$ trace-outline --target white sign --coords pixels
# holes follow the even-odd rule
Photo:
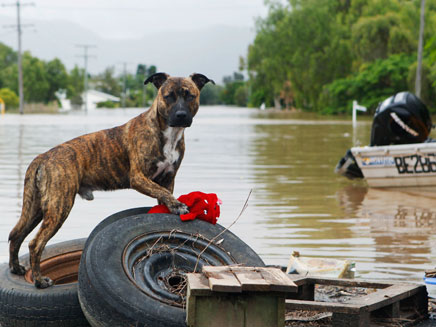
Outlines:
[[[352,121],[353,127],[355,127],[357,122],[356,121],[356,112],[357,110],[365,112],[367,111],[367,108],[358,104],[356,100],[353,100],[352,117]]]

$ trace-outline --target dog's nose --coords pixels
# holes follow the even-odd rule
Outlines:
[[[176,114],[175,113],[177,119],[185,119],[187,117],[187,113],[184,111],[177,111]]]

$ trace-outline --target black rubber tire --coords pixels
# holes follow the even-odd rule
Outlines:
[[[123,267],[125,249],[143,235],[150,235],[162,233],[178,233],[191,236],[200,235],[207,241],[211,239],[225,229],[219,225],[213,225],[200,220],[182,222],[179,216],[168,214],[141,214],[130,217],[122,218],[100,230],[86,246],[79,270],[79,300],[83,311],[92,327],[102,326],[106,327],[143,326],[151,327],[156,326],[176,327],[185,326],[185,310],[181,307],[162,302],[142,291],[131,281]],[[221,250],[231,256],[234,263],[240,263],[249,266],[264,266],[263,261],[252,249],[230,231],[226,231],[218,238],[222,241],[219,246]]]
[[[12,274],[7,263],[0,265],[0,326],[5,327],[19,327],[23,326],[28,327],[70,327],[89,326],[88,322],[83,314],[78,300],[77,289],[77,282],[55,285],[45,289],[37,289],[33,284],[26,281],[24,277]],[[54,244],[46,247],[42,256],[42,261],[55,257],[62,254],[83,250],[87,238],[83,238]],[[20,262],[28,268],[29,264],[29,254],[20,257]]]
[[[101,230],[107,226],[121,219],[126,217],[130,217],[142,214],[146,214],[151,208],[152,207],[136,207],[138,208],[133,208],[124,210],[111,215],[106,218],[97,225],[92,231],[88,237],[88,238],[85,245],[85,248],[89,242],[93,240],[96,234]]]

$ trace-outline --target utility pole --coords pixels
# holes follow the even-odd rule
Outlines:
[[[22,59],[22,43],[21,39],[22,35],[22,27],[29,27],[34,25],[32,24],[21,24],[21,20],[20,13],[22,6],[34,6],[34,3],[27,3],[21,4],[19,0],[17,0],[15,4],[2,4],[2,6],[17,6],[17,24],[13,25],[5,26],[8,27],[17,27],[18,41],[18,77],[19,99],[19,113],[22,114],[24,113],[24,99],[23,82]]]
[[[126,92],[126,69],[127,63],[125,62],[123,62],[123,94],[122,103],[122,107],[125,108]]]
[[[143,92],[142,96],[143,102],[142,100],[143,104],[144,109],[146,106],[146,87],[147,87],[144,83],[143,88]],[[144,69],[144,82],[147,78],[147,71],[148,70]]]
[[[420,19],[419,40],[418,45],[417,66],[415,85],[415,93],[418,98],[420,98],[421,94],[421,78],[422,68],[423,46],[423,39],[425,19],[425,0],[421,0]]]
[[[85,100],[84,98],[85,106],[85,113],[89,112],[88,111],[88,103],[87,99],[88,95],[87,96],[88,88],[88,71],[87,73],[88,58],[96,58],[95,56],[91,55],[88,54],[88,49],[91,48],[96,48],[96,46],[95,45],[85,44],[79,44],[75,46],[84,49],[84,54],[82,55],[77,55],[77,57],[83,57],[84,59],[84,90]]]

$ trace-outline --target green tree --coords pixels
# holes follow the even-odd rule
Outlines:
[[[147,75],[150,76],[156,73],[157,71],[157,67],[154,65],[150,65],[147,70]]]
[[[336,80],[325,87],[322,99],[325,104],[323,111],[326,113],[345,113],[350,112],[353,100],[358,100],[358,102],[369,108],[369,113],[373,113],[379,102],[394,94],[408,89],[408,82],[409,70],[416,57],[412,55],[397,54],[393,55],[386,59],[379,59],[372,63],[363,66],[360,72],[346,78]]]
[[[205,85],[201,91],[200,96],[200,104],[203,105],[215,105],[220,103],[220,94],[222,91],[223,87],[219,85],[214,85],[210,83],[209,83]]]
[[[97,103],[97,108],[116,108],[117,106],[117,104],[115,102],[108,100],[106,101],[105,101]]]
[[[27,102],[46,102],[50,89],[50,85],[46,71],[45,67],[45,63],[41,60],[35,57],[31,56],[30,52],[24,52],[23,57],[23,77],[24,99]]]
[[[8,88],[12,90],[17,94],[18,94],[18,67],[16,63],[7,66],[2,70],[0,72],[1,79],[2,83],[1,82],[1,87],[6,88]]]
[[[294,89],[294,99],[298,107],[315,110],[323,86],[350,73],[352,61],[349,30],[347,26],[342,25],[337,18],[338,11],[343,9],[338,1],[324,0],[307,0],[303,1],[291,1],[289,6],[285,7],[274,3],[271,7],[267,18],[258,22],[257,27],[257,34],[254,42],[249,48],[247,60],[250,76],[253,80],[252,89],[254,95],[263,94],[266,99],[260,99],[270,105],[273,99],[279,97],[285,81],[290,80]],[[258,92],[258,88],[262,88],[263,92]]]
[[[248,103],[248,90],[246,85],[244,84],[245,85],[240,85],[236,90],[234,96],[234,101],[237,106],[242,107],[246,107]]]
[[[13,49],[7,46],[2,43],[0,43],[0,88],[6,86],[5,84],[5,80],[8,80],[8,71],[7,73],[8,68],[16,64],[17,60],[17,56],[16,52],[12,50]]]
[[[392,54],[405,53],[412,53],[416,48],[416,43],[412,31],[406,27],[401,19],[400,14],[396,12],[394,13],[390,12],[385,15],[379,15],[368,17],[363,17],[352,27],[352,41],[355,53],[360,63],[371,62],[377,59],[385,59]]]
[[[67,90],[67,97],[70,99],[75,99],[73,103],[81,106],[82,102],[78,100],[81,99],[81,95],[84,90],[84,70],[79,68],[77,65],[70,71],[70,74],[68,75]]]
[[[48,102],[56,100],[56,96],[55,94],[58,90],[62,89],[66,89],[68,84],[68,75],[64,65],[59,59],[55,58],[45,64],[45,68],[46,78],[49,85],[48,91],[45,98],[45,102]]]
[[[428,107],[431,113],[436,113],[436,91],[435,78],[432,74],[431,66],[428,61],[424,61],[422,65],[421,80],[421,94],[420,98]],[[407,80],[409,90],[414,90],[416,77],[417,62],[413,62],[409,68],[409,72]]]
[[[147,77],[147,66],[144,64],[138,64],[135,76],[138,87],[138,89],[144,88],[144,82]]]
[[[258,107],[263,101],[269,106],[273,105],[273,100],[278,92],[280,81],[286,79],[288,74],[287,69],[289,66],[289,57],[284,55],[285,51],[282,46],[286,39],[282,36],[283,32],[281,27],[288,13],[287,8],[277,3],[271,2],[268,16],[264,19],[259,19],[256,24],[257,35],[253,43],[249,47],[246,61],[247,69],[249,73],[252,92],[251,105]]]
[[[352,101],[349,95],[364,97],[368,103],[375,104],[380,98],[398,89],[414,91],[414,87],[407,82],[411,79],[419,27],[419,12],[420,0],[288,0],[286,5],[280,1],[268,0],[269,12],[266,18],[259,20],[256,25],[256,37],[250,46],[244,63],[249,73],[250,96],[249,101],[251,105],[258,106],[264,101],[268,107],[286,92],[287,80],[292,86],[292,102],[295,107],[307,110],[326,112],[341,112],[345,109],[344,101]],[[426,70],[423,82],[428,86],[436,81],[436,0],[428,0],[426,7],[426,20],[424,61]],[[434,92],[430,87],[423,96],[427,103],[433,103],[432,96]],[[367,87],[359,83],[366,79]],[[334,94],[340,97],[333,99]],[[337,103],[337,108],[331,105]]]
[[[233,75],[229,76],[225,76],[223,79],[224,87],[220,93],[220,102],[227,105],[237,105],[235,97],[236,93],[239,88],[244,86],[243,75],[239,73],[235,72]],[[246,100],[244,105],[245,106],[246,104]]]
[[[122,89],[121,86],[121,80],[115,76],[115,67],[108,67],[100,74],[93,78],[93,83],[95,84],[95,88],[100,91],[119,97],[121,94]]]
[[[17,95],[13,91],[8,88],[3,88],[1,89],[0,90],[0,97],[5,103],[6,110],[10,109],[11,108],[17,108],[19,104],[19,99]]]

